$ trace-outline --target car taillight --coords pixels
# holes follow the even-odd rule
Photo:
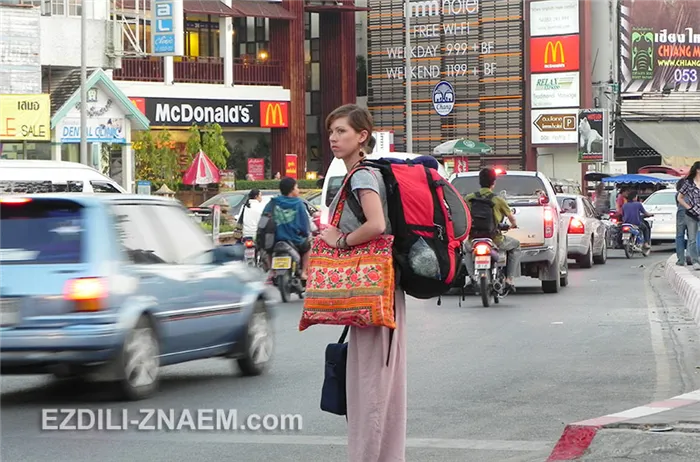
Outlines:
[[[569,224],[568,233],[571,234],[584,234],[585,230],[585,227],[582,221],[575,217],[572,217]]]
[[[552,238],[554,234],[554,213],[551,207],[545,208],[543,213],[544,221],[544,238]]]
[[[250,248],[254,247],[255,242],[251,239],[245,241],[245,247]]]
[[[629,233],[631,230],[632,229],[628,226],[623,226],[622,228],[622,232],[624,232]]]
[[[103,280],[99,278],[80,278],[67,281],[64,291],[64,299],[74,302],[76,311],[98,311],[102,309],[104,300],[107,296],[107,289]]]
[[[478,244],[475,246],[474,253],[477,255],[482,256],[486,255],[490,255],[491,251],[491,249],[489,245],[485,244]]]
[[[506,173],[505,169],[499,168],[495,168],[494,170],[496,174],[497,175],[501,175]]]
[[[24,204],[30,202],[31,200],[30,198],[16,197],[3,197],[1,198],[0,199],[0,203],[7,204]]]

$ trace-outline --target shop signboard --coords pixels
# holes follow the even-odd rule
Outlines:
[[[90,143],[99,143],[126,144],[125,122],[124,118],[89,118],[87,121],[87,141]],[[81,138],[80,129],[80,118],[64,118],[58,125],[57,129],[58,131],[57,136],[61,143],[79,143]]]
[[[543,1],[532,1],[530,4],[530,35],[533,37],[576,34],[580,33],[579,24],[579,0],[545,0]]]
[[[247,169],[252,181],[260,181],[265,179],[265,163],[263,158],[248,158],[247,163]]]
[[[579,35],[540,37],[530,38],[530,50],[531,72],[535,73],[554,72],[575,71],[579,70],[579,56],[580,48]]]
[[[577,125],[578,109],[548,109],[546,110],[532,110],[532,125],[531,129],[533,145],[546,144],[554,144],[558,145],[567,144],[577,144]]]
[[[245,100],[228,100],[181,98],[166,98],[132,97],[131,101],[141,109],[154,127],[189,127],[193,125],[219,124],[222,128],[233,127],[287,128],[289,124],[289,102]]]
[[[566,72],[542,74],[531,74],[531,108],[538,108],[579,107],[580,101],[580,86],[579,71],[574,72]]]
[[[157,56],[182,56],[184,53],[184,0],[152,0],[151,5],[151,34],[152,55]]]
[[[608,128],[607,111],[600,109],[581,109],[578,116],[578,154],[579,162],[583,163],[594,162],[602,162],[608,160],[607,155],[609,147],[607,142],[608,138]]]
[[[292,178],[297,179],[298,170],[297,161],[297,154],[286,154],[285,159],[285,175]]]
[[[50,141],[51,137],[50,122],[50,115],[51,111],[50,98],[49,94],[33,94],[29,95],[9,94],[2,94],[0,98],[0,140],[15,141]]]
[[[700,84],[700,11],[697,0],[653,1],[638,1],[622,0],[621,4],[620,45],[620,65],[621,89],[622,93],[661,92],[665,90],[690,91],[698,91]]]

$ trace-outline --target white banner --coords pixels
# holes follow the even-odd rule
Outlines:
[[[532,145],[549,144],[577,144],[578,140],[577,126],[579,109],[558,109],[536,110],[531,110],[531,125],[530,129],[532,138]]]
[[[531,74],[531,108],[580,107],[580,75],[577,70],[576,72],[564,72],[558,73],[536,74]]]
[[[556,35],[566,35],[579,33],[579,0],[545,0],[543,1],[532,1],[530,4],[530,35],[534,37]]]

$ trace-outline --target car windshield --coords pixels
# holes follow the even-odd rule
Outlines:
[[[83,208],[75,202],[66,200],[30,200],[26,202],[4,202],[0,203],[0,264],[40,264],[79,263],[83,261],[82,248],[84,229],[84,221]]]
[[[335,176],[337,177],[332,177],[328,179],[328,185],[326,199],[326,206],[329,207],[338,192],[342,186],[345,176]]]
[[[676,193],[655,193],[648,197],[644,203],[646,205],[657,205],[676,206]]]
[[[500,195],[511,201],[521,198],[530,198],[537,197],[540,192],[546,191],[544,184],[540,178],[533,176],[511,175],[502,175],[497,178],[494,190],[494,194]],[[463,196],[479,191],[480,188],[478,176],[462,176],[453,179],[452,184],[458,191]]]
[[[209,199],[200,205],[200,207],[211,207],[217,204],[221,204],[223,199],[227,201],[231,209],[242,205],[247,197],[247,193],[235,193],[231,194],[219,194]]]

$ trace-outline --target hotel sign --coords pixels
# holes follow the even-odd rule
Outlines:
[[[157,56],[180,56],[184,55],[184,21],[183,0],[152,0],[151,5],[151,12],[152,16],[151,27],[151,35],[152,55]]]
[[[532,37],[576,34],[580,33],[579,26],[579,0],[547,0],[545,1],[532,1],[530,4],[530,34]]]
[[[579,70],[580,63],[579,62],[579,35],[571,35],[569,36],[559,36],[531,38],[530,56],[531,62],[531,72],[536,73],[568,71],[574,71]]]

